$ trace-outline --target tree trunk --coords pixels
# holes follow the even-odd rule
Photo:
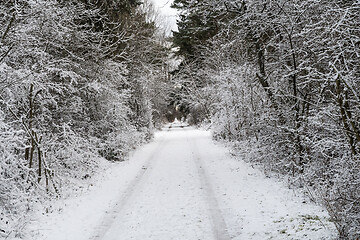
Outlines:
[[[345,103],[344,105],[344,98],[342,95],[341,87],[340,82],[340,78],[338,75],[338,77],[336,80],[336,85],[337,101],[340,109],[341,117],[341,118],[345,132],[348,138],[349,144],[351,148],[352,154],[354,154],[354,156],[357,152],[355,147],[356,143],[356,139],[354,139],[354,137],[352,133],[352,131],[348,122],[349,113],[350,113],[346,108],[345,106],[348,105]],[[347,113],[348,111],[348,115]]]
[[[32,130],[33,126],[33,112],[34,104],[33,106],[34,92],[34,86],[32,83],[30,86],[28,99],[29,103],[28,122],[28,129],[32,135],[34,135],[34,131]],[[30,136],[28,142],[30,146],[25,149],[25,159],[28,160],[29,160],[29,168],[32,168],[33,164],[33,156],[35,148],[35,144],[34,140],[32,136]]]
[[[264,48],[260,40],[259,39],[256,43],[257,59],[257,61],[259,69],[260,74],[257,73],[256,75],[260,83],[264,89],[270,100],[275,109],[277,109],[277,105],[275,100],[274,95],[267,80],[265,68],[265,63]]]

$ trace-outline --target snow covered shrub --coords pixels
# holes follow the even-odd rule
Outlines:
[[[129,128],[127,129],[115,131],[109,134],[104,140],[100,140],[97,146],[101,155],[107,159],[113,161],[122,161],[127,160],[128,155],[130,151],[141,145],[145,140],[146,133],[138,131],[133,127],[129,126]]]
[[[298,176],[308,187],[309,192],[319,200],[327,209],[342,238],[355,239],[359,236],[360,216],[359,212],[360,210],[360,185],[359,176],[360,172],[359,163],[359,155],[351,155],[351,148],[347,142],[347,138],[341,126],[329,118],[329,116],[336,116],[337,107],[333,105],[329,104],[318,111],[310,111],[307,127],[304,133],[305,137],[303,143],[306,148],[306,156],[307,160],[304,169],[303,175]]]
[[[257,127],[258,115],[257,110],[260,109],[261,102],[258,93],[258,88],[249,79],[254,73],[254,67],[249,65],[240,65],[235,67],[226,66],[217,73],[210,74],[209,77],[213,79],[216,91],[214,92],[216,101],[215,100],[212,106],[213,112],[212,120],[213,124],[214,137],[220,139],[225,139],[229,141],[237,141],[247,139],[247,137],[255,135],[258,130]]]
[[[58,194],[64,194],[82,184],[80,181],[91,177],[96,173],[99,161],[99,156],[95,147],[95,143],[88,138],[74,132],[69,125],[64,123],[61,127],[60,125],[51,135],[44,136],[49,140],[44,145],[44,150],[46,153],[48,167],[51,172],[52,178],[54,185],[52,186],[48,186],[53,192],[58,191]],[[44,186],[45,182],[40,181]]]
[[[24,133],[12,127],[8,124],[4,122],[4,112],[0,110],[0,236],[19,235],[25,223],[24,221],[23,214],[28,210],[34,190],[33,186],[36,184],[34,178],[34,173],[29,170],[27,163],[23,158],[23,154],[25,147],[23,144],[24,140]]]
[[[319,185],[316,192],[328,211],[340,235],[344,239],[358,239],[360,235],[359,225],[360,227],[360,171],[357,162],[349,162],[346,157],[340,162],[334,166],[332,170],[328,170],[328,174],[332,174],[332,178]],[[359,159],[355,160],[359,162]]]
[[[91,120],[87,127],[88,131],[87,133],[94,137],[96,145],[95,147],[100,155],[109,160],[114,161],[121,161],[125,159],[129,151],[139,145],[145,139],[145,130],[143,133],[140,129],[136,129],[135,125],[130,119],[133,113],[130,108],[128,103],[131,98],[131,91],[120,87],[128,84],[125,75],[127,71],[123,64],[110,61],[106,61],[102,66],[102,70],[94,75],[94,80],[87,85],[85,91],[81,94],[87,108],[87,114]],[[146,119],[147,125],[151,119]]]

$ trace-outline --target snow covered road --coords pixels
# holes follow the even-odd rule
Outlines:
[[[252,168],[244,162],[231,158],[224,147],[214,144],[208,131],[202,131],[176,123],[157,133],[154,141],[135,152],[127,163],[121,164],[108,171],[108,177],[99,183],[84,196],[66,201],[66,206],[61,212],[39,219],[42,230],[37,230],[37,239],[58,240],[131,240],[168,240],[172,239],[183,240],[265,239],[332,239],[336,237],[336,231],[324,210],[310,203],[305,203],[303,198],[297,196],[282,183],[264,177],[260,171]]]
[[[198,158],[191,149],[195,147],[188,137],[189,131],[185,129],[173,127],[160,138],[154,151],[132,183],[128,187],[124,194],[123,198],[118,202],[114,210],[117,214],[116,218],[111,221],[103,221],[106,223],[103,229],[94,239],[113,240],[122,239],[214,239],[214,234],[220,237],[216,239],[231,239],[226,234],[224,220],[216,217],[222,217],[217,214],[210,214],[209,207],[213,207],[213,201],[208,202],[208,184],[202,184],[206,182],[206,177],[203,172],[197,166]],[[210,196],[210,200],[215,199],[214,196]],[[217,229],[217,227],[222,227],[222,229]],[[112,217],[110,213],[108,217]]]

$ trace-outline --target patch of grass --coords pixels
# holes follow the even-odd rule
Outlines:
[[[301,215],[302,218],[307,221],[309,220],[320,221],[320,220],[319,216],[315,215]]]

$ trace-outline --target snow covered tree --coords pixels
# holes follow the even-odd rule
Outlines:
[[[167,56],[166,47],[156,40],[156,27],[139,8],[140,2],[131,0],[127,1],[14,1],[10,0],[0,4],[0,127],[2,131],[0,136],[1,152],[0,162],[1,218],[6,220],[7,226],[0,225],[0,231],[6,235],[18,226],[20,232],[26,221],[24,208],[30,209],[35,199],[59,197],[65,189],[61,186],[70,185],[76,188],[79,181],[85,181],[93,176],[102,157],[112,161],[122,161],[127,158],[128,152],[150,137],[153,120],[152,113],[156,111],[151,102],[161,103],[161,95],[155,95],[155,91],[159,92],[164,88],[165,64]],[[138,113],[132,103],[135,98],[138,102]],[[19,196],[14,202],[14,194]],[[15,191],[9,191],[10,186]]]
[[[314,1],[219,1],[206,0],[202,1],[177,1],[178,7],[198,11],[195,17],[202,19],[201,23],[191,25],[188,32],[196,32],[215,18],[217,28],[213,35],[203,41],[195,42],[196,36],[191,42],[191,49],[202,50],[192,53],[199,60],[186,62],[187,70],[181,69],[175,80],[180,84],[194,79],[197,84],[189,85],[181,99],[187,99],[189,105],[204,101],[210,110],[209,118],[211,119],[215,137],[233,142],[248,141],[252,143],[251,155],[254,160],[259,161],[268,169],[289,177],[294,184],[301,187],[305,185],[317,193],[317,200],[325,205],[336,223],[341,237],[353,238],[358,236],[358,227],[359,218],[355,213],[359,207],[358,203],[358,182],[350,179],[359,175],[359,144],[358,139],[359,97],[357,80],[360,71],[357,59],[359,55],[358,41],[360,33],[355,26],[359,24],[359,3],[355,1],[337,1],[329,3]],[[180,22],[190,27],[190,15],[184,14]],[[180,50],[186,57],[187,52]]]

